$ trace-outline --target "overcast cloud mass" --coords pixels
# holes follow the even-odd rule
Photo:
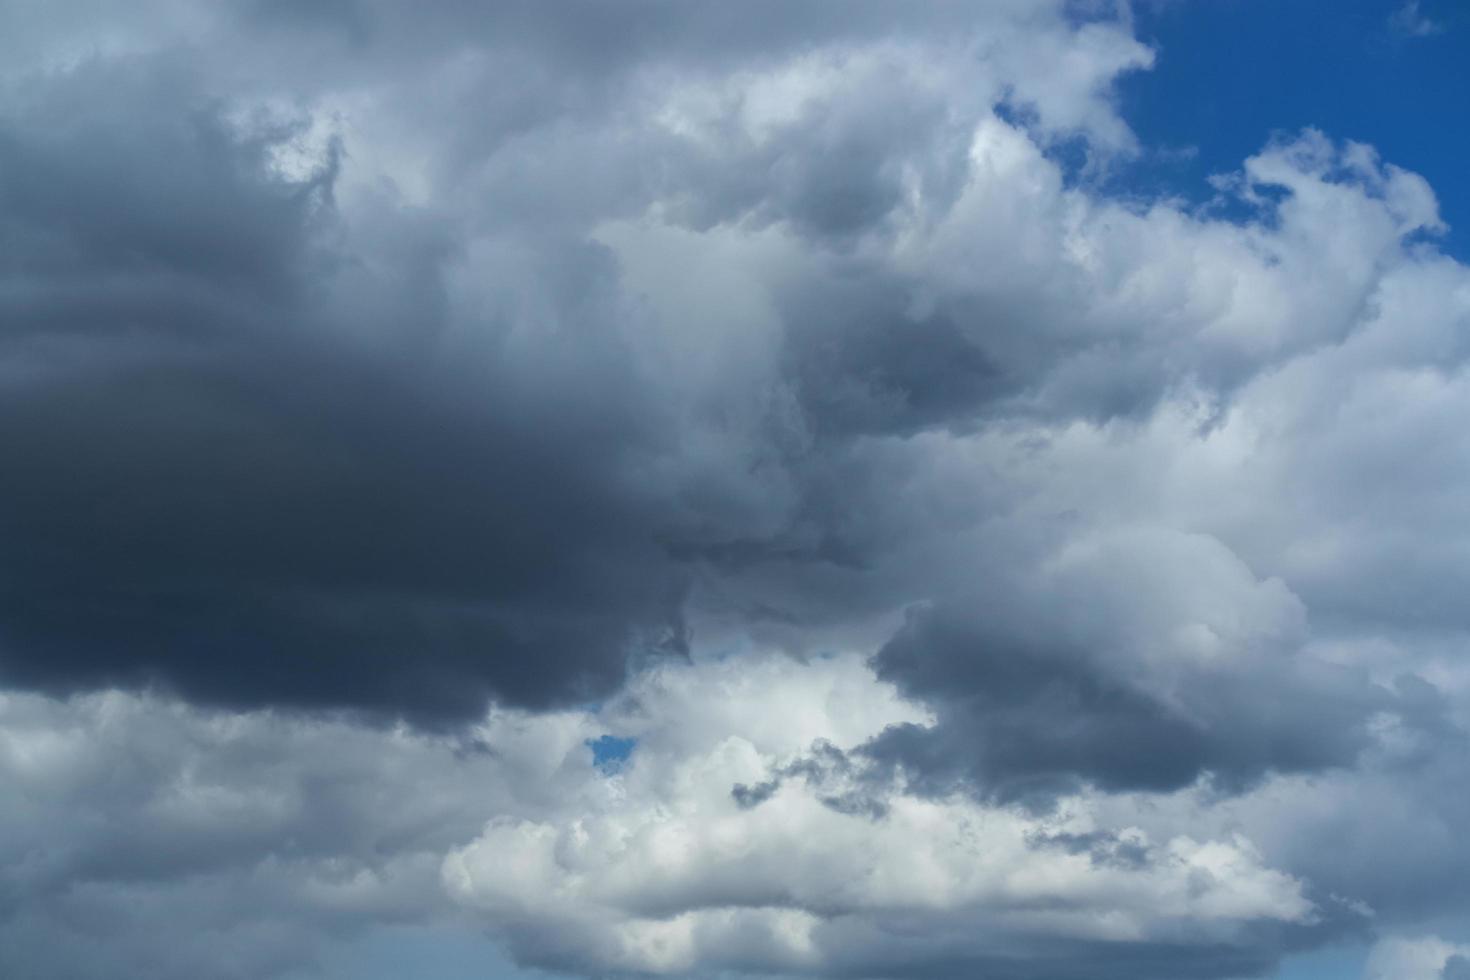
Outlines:
[[[1202,980],[1272,976],[1284,958],[1341,944],[1371,945],[1361,980],[1470,978],[1470,371],[1470,268],[1452,253],[1434,187],[1350,133],[1261,130],[1257,152],[1184,195],[1139,189],[1128,169],[1157,156],[1120,110],[1119,86],[1170,54],[1145,42],[1126,3],[1049,0],[638,0],[10,2],[0,5],[0,976],[35,980],[293,980],[322,975],[331,951],[399,927],[486,938],[516,965],[582,977],[980,978],[1007,980]],[[1375,13],[1385,44],[1464,44],[1428,3]]]

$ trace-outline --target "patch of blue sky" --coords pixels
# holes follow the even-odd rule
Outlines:
[[[1273,980],[1354,980],[1362,975],[1369,950],[1366,946],[1354,945],[1320,949],[1287,958],[1273,976]]]
[[[1128,74],[1119,83],[1119,110],[1138,136],[1143,152],[1138,159],[1105,174],[1106,191],[1143,198],[1177,197],[1237,218],[1252,217],[1246,204],[1219,194],[1208,178],[1238,171],[1243,161],[1273,139],[1314,127],[1336,141],[1350,140],[1375,146],[1384,161],[1422,175],[1433,187],[1450,232],[1439,238],[1439,247],[1460,259],[1470,259],[1470,181],[1465,178],[1470,152],[1470,5],[1460,0],[1209,0],[1135,0],[1135,32],[1158,54],[1153,69]],[[1082,174],[1082,148],[1063,144],[1054,153],[1074,176]]]
[[[638,739],[630,737],[617,737],[607,733],[595,739],[588,739],[585,744],[591,749],[594,766],[608,775],[614,773],[624,766],[636,747]]]

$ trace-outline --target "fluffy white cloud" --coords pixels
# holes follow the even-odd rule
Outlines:
[[[841,753],[893,723],[926,721],[850,656],[798,664],[784,660],[734,660],[665,669],[637,680],[611,716],[640,740],[629,762],[607,781],[606,790],[545,819],[498,817],[475,840],[447,857],[442,873],[451,895],[498,921],[521,956],[549,965],[669,973],[725,969],[789,972],[854,970],[866,962],[916,970],[913,948],[895,958],[885,938],[895,929],[907,930],[913,945],[931,941],[949,957],[1004,960],[1007,952],[995,937],[1027,935],[1066,943],[1240,943],[1261,920],[1301,925],[1317,919],[1300,881],[1266,866],[1250,842],[1238,836],[1196,841],[1183,829],[1155,840],[1137,827],[1103,825],[1087,800],[1070,800],[1046,817],[954,798],[926,800],[863,782],[863,773]],[[961,921],[974,932],[963,944],[952,933]]]
[[[326,944],[384,923],[454,923],[453,901],[475,911],[527,962],[578,969],[848,971],[872,961],[902,972],[933,958],[930,943],[950,958],[1027,964],[1016,938],[1084,944],[1246,944],[1261,922],[1310,925],[1319,915],[1300,880],[1268,866],[1250,841],[1236,834],[1206,840],[1182,825],[1155,837],[1134,823],[1109,824],[1087,798],[1070,799],[1049,816],[981,805],[962,797],[926,800],[871,781],[839,752],[895,723],[931,721],[851,655],[802,663],[766,655],[655,669],[600,711],[534,716],[495,713],[469,737],[448,738],[256,713],[200,712],[160,698],[107,694],[61,702],[10,694],[0,704],[0,757],[8,803],[0,823],[8,965],[42,979],[109,969],[115,976],[264,976],[309,962]],[[637,739],[631,757],[614,772],[595,766],[586,740],[608,733]],[[163,929],[186,929],[195,939],[159,942]],[[763,793],[741,799],[736,787],[757,787],[777,776]],[[886,938],[896,928],[910,935],[898,948]]]

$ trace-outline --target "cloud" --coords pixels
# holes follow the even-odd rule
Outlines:
[[[587,24],[537,8],[447,12],[406,23],[393,5],[323,7],[311,21],[265,4],[197,29],[195,41],[16,70],[6,97],[4,195],[14,366],[3,391],[17,478],[7,484],[3,642],[8,683],[57,692],[107,685],[158,685],[210,704],[354,708],[438,725],[471,720],[489,699],[543,707],[606,697],[641,659],[687,655],[690,621],[708,622],[725,603],[862,631],[943,585],[942,559],[910,563],[901,595],[877,573],[837,610],[821,610],[833,568],[880,569],[924,529],[884,505],[906,465],[891,439],[1017,420],[1139,418],[1183,385],[1222,398],[1279,359],[1342,336],[1378,271],[1410,236],[1438,228],[1433,197],[1417,178],[1312,133],[1251,159],[1233,191],[1281,226],[1204,221],[1165,203],[1141,212],[1070,186],[1045,147],[1081,138],[1098,153],[1127,154],[1128,139],[1108,100],[1111,81],[1152,57],[1114,21],[1073,22],[1056,10],[1000,6],[956,30],[957,6],[899,18],[882,4],[842,17],[824,6],[749,37],[707,4],[648,13],[649,34],[619,20],[605,55],[589,56]],[[225,30],[241,33],[220,64],[206,58]],[[457,107],[496,93],[471,126]],[[502,61],[507,24],[527,42]]]
[[[557,251],[558,290],[584,309],[565,312],[590,339],[521,355],[496,353],[508,341],[491,320],[475,336],[448,327],[441,264],[455,247],[447,222],[386,212],[357,215],[368,227],[349,233],[331,203],[337,151],[301,181],[275,175],[270,156],[300,132],[289,124],[242,132],[188,94],[198,78],[150,64],[91,64],[39,82],[7,122],[3,195],[12,292],[4,418],[18,478],[8,485],[3,631],[7,676],[15,683],[59,690],[89,684],[160,682],[210,702],[347,706],[473,718],[490,694],[532,705],[604,693],[620,680],[627,650],[679,647],[678,578],[647,540],[648,501],[623,471],[644,427],[625,360],[593,336],[616,311],[595,306],[608,272],[596,249]],[[323,236],[350,234],[352,251],[321,245]],[[528,400],[516,392],[556,386],[565,394]]]
[[[1401,936],[1384,939],[1374,946],[1365,967],[1364,980],[1386,980],[1390,977],[1415,980],[1421,977],[1431,980],[1452,980],[1463,973],[1466,963],[1466,948],[1456,946],[1434,936],[1416,937]]]
[[[1001,798],[1025,798],[1072,787],[1078,779],[1111,789],[1177,789],[1207,774],[1223,787],[1253,781],[1268,771],[1312,770],[1351,763],[1367,742],[1370,716],[1395,704],[1365,676],[1300,656],[1302,606],[1278,580],[1259,582],[1217,541],[1146,527],[1114,529],[1092,540],[1073,540],[1038,569],[1012,567],[980,593],[911,612],[906,623],[874,657],[878,674],[937,708],[941,723],[934,728],[895,727],[866,748],[876,758],[891,760],[946,789],[959,781]]]
[[[639,750],[618,773],[601,805],[543,820],[495,817],[473,842],[448,854],[442,871],[449,893],[501,925],[513,950],[524,962],[579,972],[624,971],[679,975],[717,970],[836,975],[922,975],[945,970],[988,970],[1004,976],[1175,976],[1185,962],[1196,976],[1231,976],[1269,947],[1310,931],[1322,918],[1300,882],[1266,865],[1243,837],[1199,841],[1183,832],[1156,840],[1135,828],[1100,826],[1084,798],[1046,819],[957,797],[936,801],[881,787],[881,813],[843,805],[854,774],[843,766],[792,766],[758,798],[741,798],[738,789],[805,751],[813,735],[835,753],[887,723],[914,715],[865,672],[857,657],[799,665],[769,659],[664,669],[634,685],[608,717],[639,732]],[[799,716],[786,709],[787,698],[802,706]]]
[[[1366,147],[1311,130],[1268,139],[1202,202],[1123,195],[1108,181],[1140,149],[1115,104],[1116,81],[1155,57],[1112,5],[870,2],[404,5],[352,2],[139,5],[129,16],[62,3],[26,14],[20,38],[0,38],[0,433],[7,473],[0,485],[0,786],[0,966],[25,977],[213,975],[222,950],[239,976],[277,976],[385,924],[491,931],[523,964],[583,973],[1062,977],[1260,976],[1290,951],[1373,928],[1392,938],[1470,908],[1462,766],[1470,699],[1464,656],[1470,272],[1436,245],[1445,227],[1429,185]],[[1457,948],[1388,939],[1374,956],[1459,971]]]
[[[465,734],[451,738],[330,721],[201,710],[160,698],[108,692],[59,702],[34,695],[0,695],[0,760],[5,804],[0,821],[0,972],[41,979],[104,975],[122,978],[273,977],[311,964],[327,949],[377,926],[454,922],[437,874],[443,853],[474,834],[485,811],[534,814],[569,788],[568,776],[591,765],[584,717],[499,713]]]
[[[597,699],[618,687],[629,661],[687,652],[684,602],[706,549],[765,547],[811,506],[799,431],[777,438],[788,373],[802,380],[794,406],[841,428],[929,425],[972,407],[963,391],[910,412],[820,405],[820,354],[805,337],[777,330],[712,392],[690,389],[681,323],[653,323],[603,231],[656,207],[680,213],[671,227],[778,227],[794,246],[843,253],[866,235],[889,236],[912,191],[944,193],[963,173],[966,123],[1003,96],[1034,108],[1041,131],[1106,133],[1117,127],[1104,95],[1112,74],[1148,61],[1144,48],[1106,23],[1072,27],[1057,12],[996,9],[931,60],[927,48],[961,13],[948,6],[895,22],[889,9],[814,8],[768,36],[743,14],[732,34],[718,5],[675,6],[615,22],[616,44],[592,57],[592,21],[525,5],[485,13],[458,8],[407,23],[396,6],[342,4],[305,19],[276,5],[250,5],[192,31],[190,43],[97,22],[97,54],[58,60],[78,25],[39,19],[37,58],[14,67],[5,96],[0,212],[7,252],[8,372],[2,396],[16,480],[7,482],[1,632],[8,683],[57,693],[106,685],[159,685],[205,703],[355,708],[435,724],[471,720],[490,698],[537,707]],[[892,360],[892,385],[919,391],[936,365],[904,353],[880,323],[843,377]],[[1062,89],[1006,56],[976,62],[977,46],[1013,37],[1068,65],[1078,89]],[[795,307],[839,299],[844,277],[818,268],[791,286]],[[527,76],[502,87],[502,36],[508,24],[524,39]],[[418,111],[425,69],[446,87],[442,119]],[[931,333],[980,366],[986,357],[941,318]],[[455,101],[498,99],[467,128]],[[775,399],[754,405],[736,389],[752,382]],[[959,76],[978,86],[966,101],[946,96]],[[563,73],[560,94],[534,81]]]
[[[460,736],[202,708],[116,692],[61,701],[12,693],[0,705],[0,759],[9,801],[0,822],[1,967],[41,978],[108,973],[117,977],[276,976],[308,966],[335,945],[388,925],[459,930],[467,911],[494,930],[522,963],[581,972],[751,970],[820,975],[909,975],[983,967],[1016,976],[1095,976],[1100,957],[1121,976],[1224,975],[1259,967],[1338,920],[1301,879],[1271,867],[1250,840],[1238,834],[1202,837],[1186,825],[1150,830],[1103,815],[1097,799],[1077,795],[1044,817],[959,797],[934,800],[833,767],[793,767],[817,745],[847,750],[888,725],[933,720],[872,675],[858,655],[800,663],[773,655],[650,670],[602,710],[540,715],[499,711]],[[731,790],[786,766],[794,773],[756,805],[742,805]],[[599,765],[589,744],[599,738],[636,739],[637,748],[615,771]],[[884,800],[881,814],[843,806],[843,793],[856,791]]]
[[[1391,29],[1396,33],[1408,38],[1420,38],[1433,36],[1444,32],[1444,26],[1421,14],[1419,0],[1407,0],[1390,17],[1389,22]]]
[[[228,712],[121,692],[60,700],[11,693],[0,705],[0,758],[8,799],[0,824],[0,968],[38,978],[99,974],[127,977],[296,975],[334,947],[386,926],[426,928],[444,935],[489,928],[522,964],[593,975],[625,971],[680,975],[725,970],[820,976],[924,976],[983,968],[1005,976],[1233,977],[1266,971],[1284,953],[1398,918],[1403,888],[1440,889],[1430,867],[1465,880],[1429,827],[1454,826],[1463,805],[1440,772],[1404,770],[1388,737],[1359,768],[1326,778],[1276,777],[1227,803],[1200,786],[1169,793],[1069,792],[1044,813],[955,794],[937,796],[865,765],[854,750],[891,725],[931,726],[943,718],[902,697],[856,654],[799,661],[772,652],[648,669],[600,709],[543,714],[499,710],[457,736],[257,712]],[[595,743],[636,744],[617,768],[598,763]],[[1320,843],[1349,840],[1352,860]]]

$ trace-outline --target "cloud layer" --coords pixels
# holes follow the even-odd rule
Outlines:
[[[1435,246],[1444,227],[1430,186],[1363,145],[1311,130],[1278,135],[1188,200],[1142,195],[1127,176],[1146,155],[1114,104],[1117,80],[1154,63],[1122,5],[1062,3],[444,3],[422,12],[391,2],[178,4],[157,0],[120,13],[76,3],[7,10],[0,92],[0,535],[0,971],[35,977],[269,977],[309,965],[325,948],[390,924],[487,929],[523,964],[581,974],[1219,978],[1261,975],[1294,949],[1380,930],[1370,976],[1464,969],[1456,937],[1414,940],[1470,908],[1463,757],[1470,704],[1466,635],[1470,270]],[[595,759],[588,740],[631,739],[626,760]]]

